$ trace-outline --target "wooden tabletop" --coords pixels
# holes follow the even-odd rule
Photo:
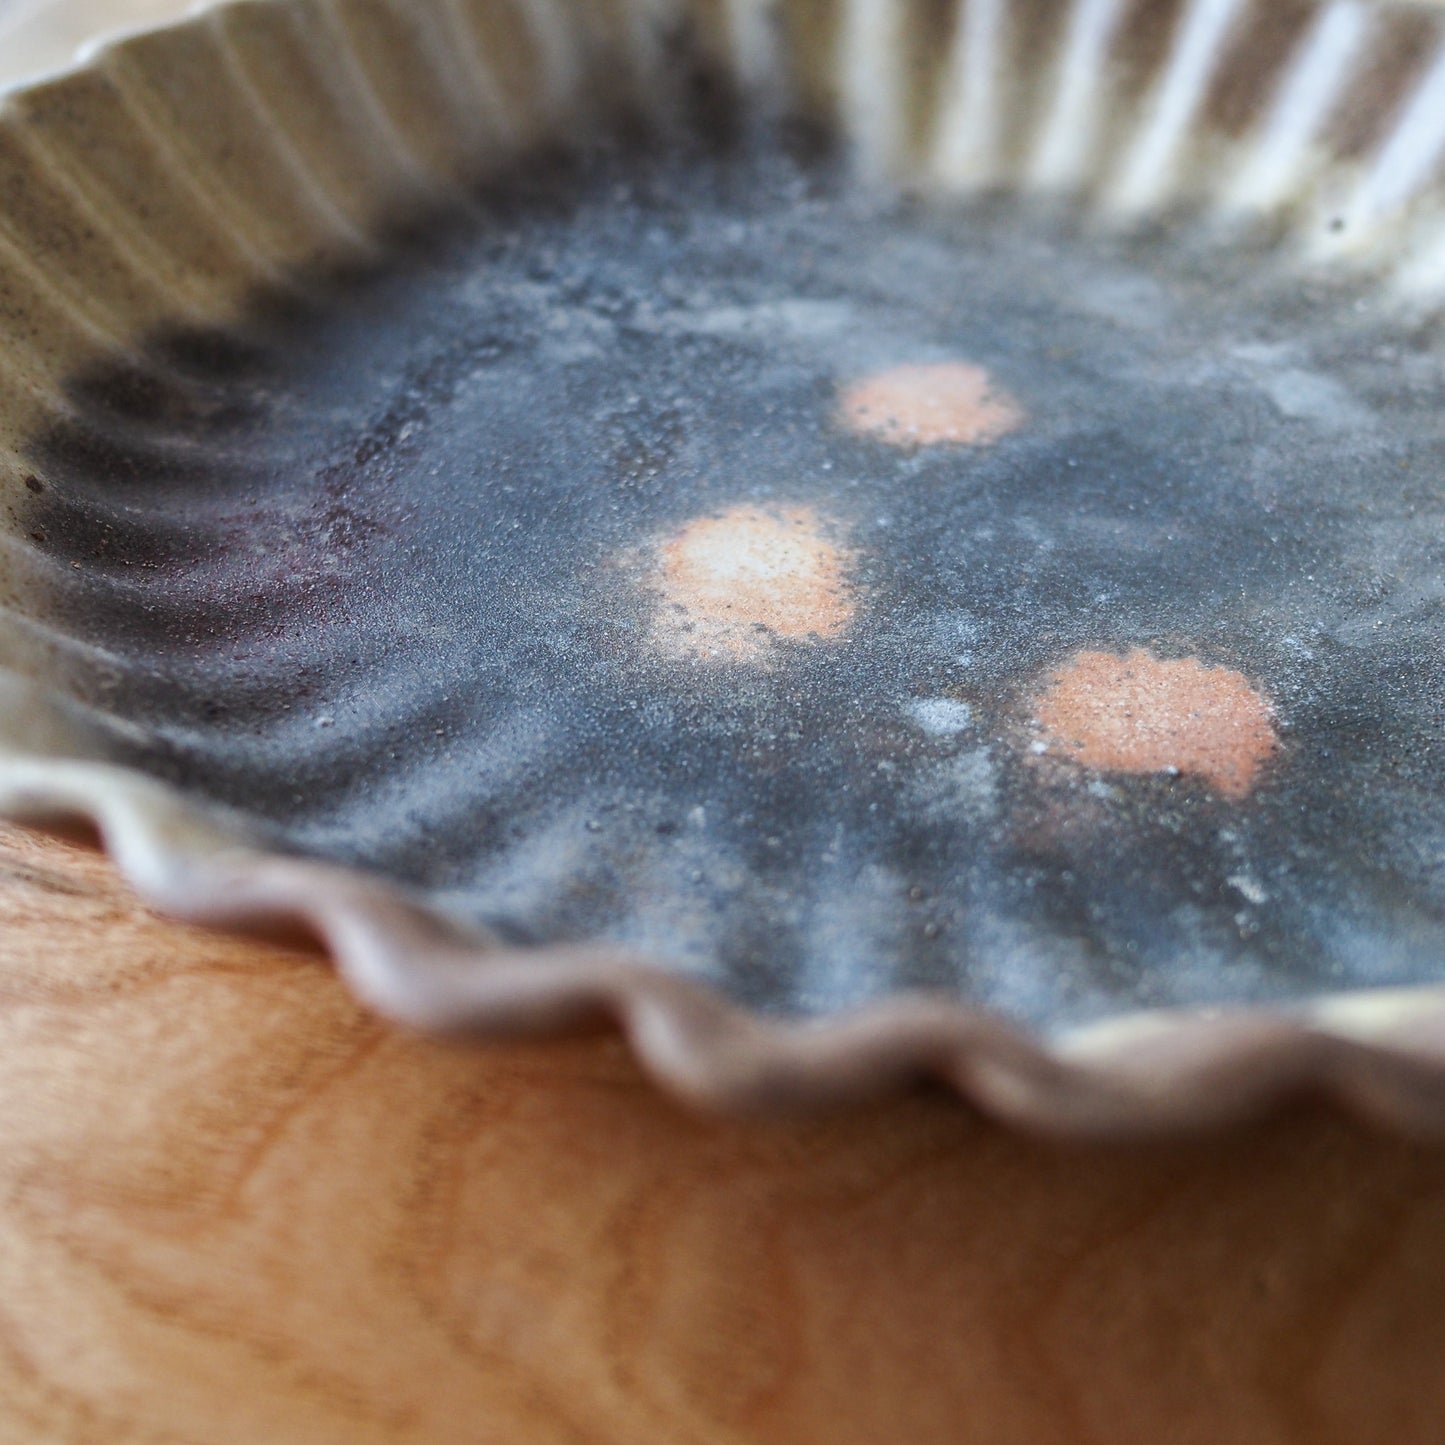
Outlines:
[[[986,1124],[944,1095],[921,1095],[826,1117],[772,1124],[692,1116],[657,1095],[614,1039],[465,1049],[406,1036],[358,1010],[320,959],[178,927],[144,911],[97,855],[11,830],[0,837],[0,1441],[281,1445],[773,1442],[1103,1445],[1361,1445],[1445,1441],[1445,1150],[1378,1136],[1319,1109],[1192,1142],[1088,1149],[1031,1141]]]
[[[1445,1442],[1445,1151],[1379,1136],[1317,1108],[1220,1136],[1134,1148],[1063,1148],[1000,1131],[939,1094],[783,1125],[690,1116],[657,1095],[614,1040],[468,1050],[402,1035],[355,1008],[322,960],[180,928],[145,912],[95,854],[0,830],[0,1441],[5,1445],[394,1445],[825,1442],[829,1445],[1364,1445]],[[178,7],[177,0],[75,0],[48,8],[11,0],[0,77],[47,68],[103,14],[109,23],[140,21]]]

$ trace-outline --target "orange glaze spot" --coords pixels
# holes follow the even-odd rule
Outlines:
[[[980,446],[992,444],[1022,426],[1026,416],[1016,400],[995,386],[987,370],[962,361],[935,364],[904,365],[855,381],[841,392],[837,413],[840,426],[858,436],[869,436],[898,447],[909,448],[946,443]]]
[[[766,509],[742,504],[715,516],[692,520],[660,546],[656,585],[665,606],[657,625],[657,642],[674,654],[756,662],[765,661],[776,640],[833,639],[844,633],[857,607],[846,574],[847,555],[823,535],[818,515],[810,508]]]
[[[1175,770],[1202,778],[1224,796],[1239,799],[1250,792],[1260,769],[1278,748],[1271,707],[1239,671],[1206,666],[1195,659],[1163,660],[1144,649],[1134,649],[1126,656],[1096,651],[1081,652],[1052,674],[1037,702],[1035,716],[1046,752],[1099,771],[1151,774]]]

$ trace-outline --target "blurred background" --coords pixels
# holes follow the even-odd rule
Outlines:
[[[191,9],[190,0],[0,0],[0,84],[8,84],[49,73],[65,65],[79,48],[98,34],[157,23]]]

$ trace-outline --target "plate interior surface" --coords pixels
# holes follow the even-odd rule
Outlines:
[[[367,869],[451,917],[521,943],[612,943],[767,1013],[816,1019],[903,992],[933,989],[1048,1033],[1144,1008],[1296,1002],[1354,988],[1438,983],[1445,954],[1445,513],[1441,368],[1433,322],[1384,308],[1361,286],[1299,274],[1268,251],[1197,246],[1164,230],[1106,237],[1017,198],[944,205],[856,187],[834,151],[806,129],[732,133],[712,120],[663,142],[620,134],[493,182],[455,214],[389,240],[383,263],[312,276],[253,299],[239,325],[156,333],[136,355],[71,376],[66,419],[32,438],[23,530],[54,564],[48,613],[93,659],[71,688],[101,722],[107,755],[240,815],[271,848]]]

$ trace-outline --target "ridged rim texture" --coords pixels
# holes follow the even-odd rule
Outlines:
[[[389,219],[445,203],[490,169],[579,124],[608,92],[666,113],[679,36],[728,74],[752,105],[814,113],[848,135],[864,178],[957,194],[994,189],[1053,195],[1105,225],[1133,225],[1180,213],[1208,232],[1264,235],[1303,269],[1356,267],[1419,313],[1445,291],[1445,16],[1424,6],[1344,0],[859,0],[244,0],[106,47],[70,73],[10,95],[0,116],[0,492],[18,500],[26,484],[23,442],[67,413],[63,380],[88,362],[122,353],[162,325],[224,324],[257,287],[284,285],[301,271],[368,256]],[[32,604],[52,563],[22,537],[0,536],[0,812],[36,824],[92,822],[124,873],[154,905],[184,918],[237,929],[298,924],[327,947],[350,986],[382,1012],[417,1027],[505,1034],[613,1018],[652,1074],[676,1093],[710,1104],[758,1108],[855,1096],[924,1075],[940,1079],[996,1115],[1037,1128],[1093,1134],[1231,1119],[1292,1090],[1321,1089],[1402,1128],[1445,1127],[1445,987],[1336,996],[1288,1013],[1202,1011],[1131,1016],[1042,1043],[946,998],[908,997],[829,1023],[773,1023],[638,960],[592,949],[518,951],[453,927],[409,896],[333,866],[266,854],[238,821],[199,809],[152,780],[102,762],[96,723],[54,687],[104,661],[52,627]]]

